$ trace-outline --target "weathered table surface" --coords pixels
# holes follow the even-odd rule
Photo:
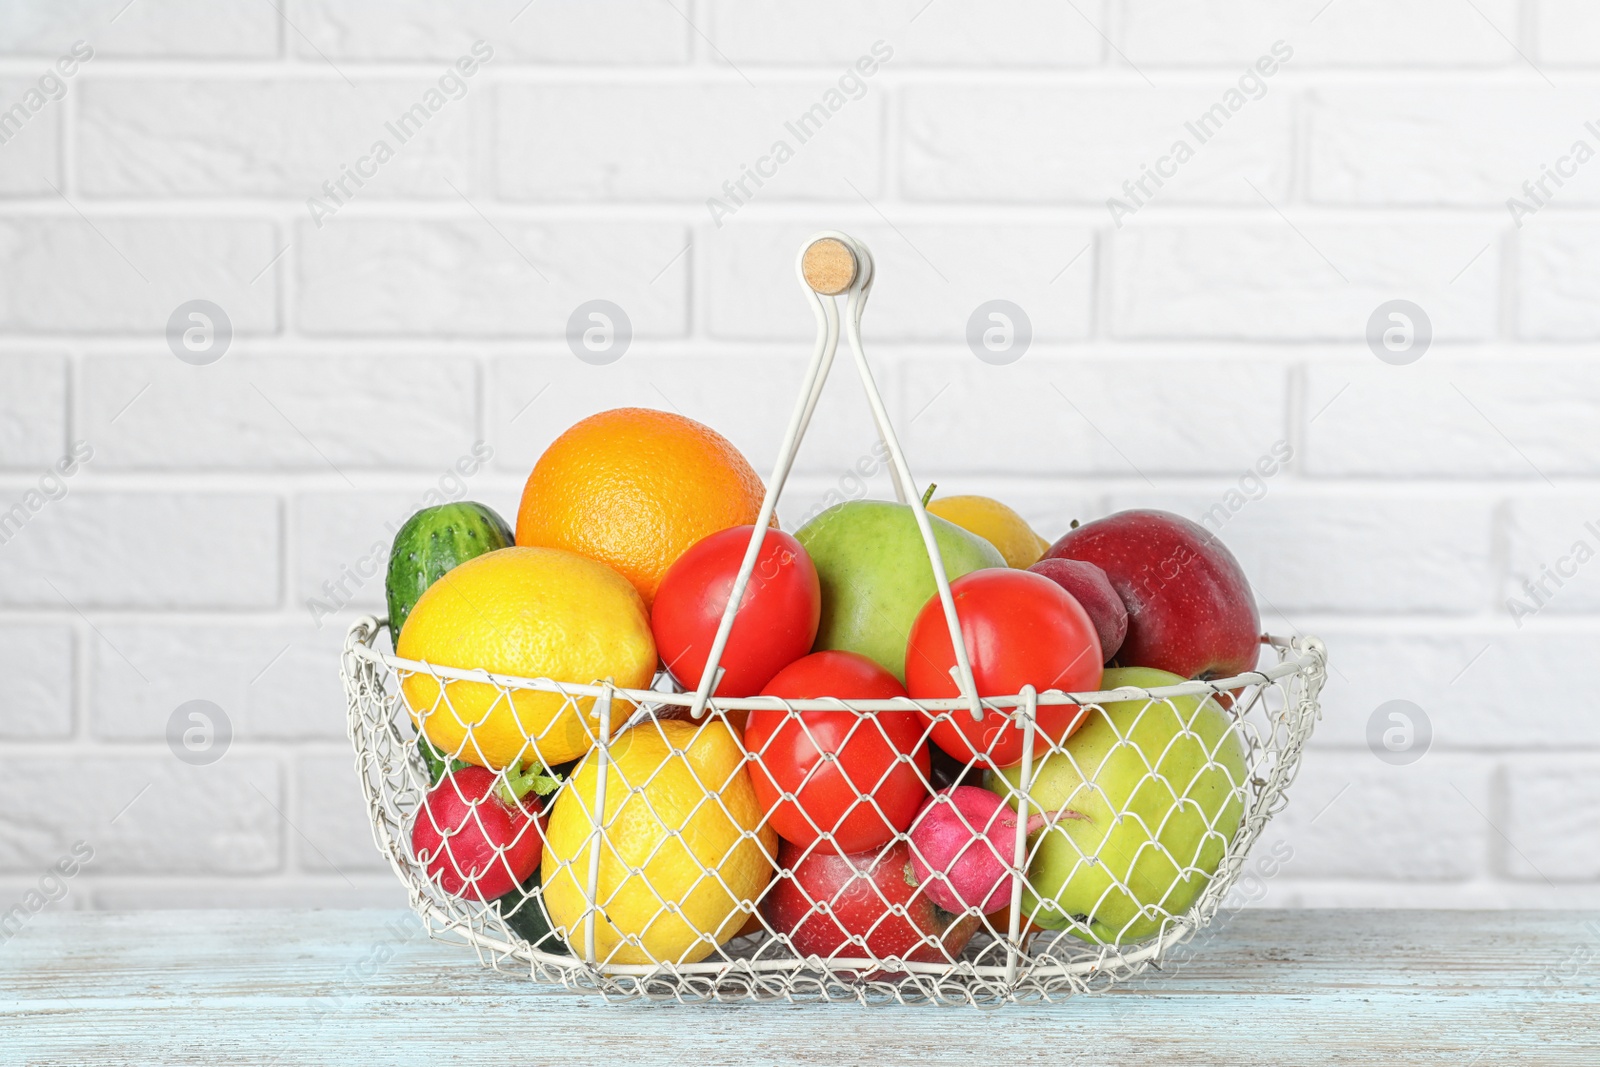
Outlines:
[[[1163,973],[1096,997],[999,1009],[765,1005],[612,1004],[541,988],[524,977],[481,968],[472,951],[429,942],[411,916],[395,912],[44,913],[0,948],[0,1065],[37,1065],[444,1065],[846,1064],[1088,1067],[1103,1064],[1478,1064],[1600,1064],[1600,912],[1245,911],[1182,947]]]

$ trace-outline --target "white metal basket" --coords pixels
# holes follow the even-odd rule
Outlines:
[[[1136,975],[1212,919],[1267,821],[1280,809],[1316,720],[1326,652],[1317,639],[1261,639],[1277,661],[1240,677],[1098,693],[1025,692],[999,697],[978,696],[937,544],[862,349],[858,325],[874,272],[865,246],[841,233],[824,233],[808,242],[796,267],[819,320],[817,346],[756,526],[765,531],[836,352],[841,323],[832,295],[849,294],[844,327],[894,474],[897,497],[914,509],[955,647],[959,697],[942,700],[796,700],[712,697],[718,663],[762,543],[752,537],[697,692],[681,692],[664,672],[651,690],[502,675],[404,660],[375,647],[383,621],[359,619],[347,635],[342,666],[351,735],[377,845],[407,888],[414,908],[437,939],[472,945],[489,966],[525,969],[536,979],[619,998],[831,1000],[990,1004],[1087,992]],[[1136,712],[1113,727],[1119,748],[1145,715],[1176,715],[1183,723],[1179,744],[1200,702],[1209,702],[1242,752],[1243,775],[1224,765],[1216,742],[1189,781],[1171,781],[1165,755],[1146,761],[1136,789],[1163,788],[1175,801],[1154,827],[1129,806],[1113,820],[1141,820],[1142,839],[1122,874],[1112,857],[1078,856],[1072,873],[1097,864],[1108,885],[1086,913],[1051,915],[1050,929],[1035,928],[1023,906],[1030,868],[1051,828],[1031,835],[1019,818],[1012,853],[1004,857],[1011,903],[989,914],[938,914],[940,927],[919,926],[910,906],[864,881],[856,890],[874,893],[883,918],[868,936],[842,936],[827,953],[797,949],[792,925],[775,924],[767,906],[779,886],[791,897],[801,883],[771,848],[767,828],[742,826],[741,841],[756,841],[773,872],[761,893],[740,897],[729,890],[717,865],[701,862],[697,884],[727,896],[726,917],[701,932],[699,951],[676,959],[650,957],[647,942],[612,925],[597,885],[601,855],[621,855],[606,831],[618,821],[604,797],[616,738],[631,730],[652,731],[678,746],[755,709],[777,709],[803,729],[806,713],[848,711],[856,716],[855,730],[882,730],[887,717],[912,715],[925,724],[999,712],[1024,733],[1024,755],[1009,795],[1020,813],[1039,812],[1036,772],[1049,759],[1077,761],[1070,748],[1033,729],[1039,707],[1077,704],[1086,718]],[[488,685],[509,706],[518,694],[556,693],[568,711],[562,730],[580,723],[599,786],[584,858],[556,872],[584,888],[582,916],[554,929],[537,876],[491,902],[448,894],[411,846],[411,832],[432,783],[412,719],[439,709],[408,707],[401,685],[417,675],[428,675],[437,702],[448,703],[452,685]],[[1204,818],[1192,842],[1166,837],[1171,812],[1204,808],[1189,792],[1203,776],[1212,789],[1226,771],[1224,809]],[[930,791],[954,781],[977,785],[980,759],[941,767]],[[841,896],[816,901],[804,892],[805,924],[831,924]],[[707,811],[732,821],[719,784],[697,779]],[[665,820],[658,849],[683,849],[688,824]],[[627,804],[650,805],[647,780],[621,780]],[[1174,874],[1164,890],[1128,885],[1154,868]],[[650,923],[689,913],[653,889],[661,907]],[[741,748],[740,774],[758,772],[764,754]],[[1081,789],[1111,794],[1091,768]],[[629,710],[620,729],[610,728],[619,701]],[[625,879],[646,877],[640,865],[624,865]],[[1109,937],[1102,915],[1123,916]],[[543,822],[530,821],[525,832],[545,834]],[[915,849],[903,830],[893,844]],[[812,849],[830,848],[826,831]],[[470,730],[459,754],[471,755]]]

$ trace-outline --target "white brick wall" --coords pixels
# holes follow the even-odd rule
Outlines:
[[[1107,88],[1032,82],[987,86],[966,84],[911,84],[904,93],[903,188],[908,200],[951,201],[1101,204],[1108,195],[1122,196],[1121,184],[1169,149],[1184,125],[1216,101],[1214,80],[1185,78],[1182,88],[1153,88],[1139,83]],[[1167,203],[1244,204],[1257,200],[1250,183],[1276,201],[1289,190],[1291,138],[1288,97],[1268,95],[1244,112],[1217,141],[1206,144],[1159,196]]]
[[[0,452],[6,466],[45,467],[55,462],[66,446],[67,404],[67,369],[65,359],[59,354],[18,352],[0,355],[0,373],[6,385],[0,393]]]
[[[1517,62],[1514,43],[1519,37],[1519,0],[1473,0],[1480,15],[1464,19],[1456,0],[1353,0],[1329,6],[1325,0],[1237,0],[1221,5],[1201,0],[1123,0],[1118,6],[1120,47],[1133,63],[1184,67],[1253,62],[1265,44],[1280,36],[1293,41],[1299,63],[1324,67],[1351,67],[1384,70],[1460,66],[1502,66]],[[1571,0],[1562,6],[1583,7],[1582,0]]]
[[[289,32],[291,53],[299,57],[357,61],[454,60],[479,40],[491,41],[507,60],[551,65],[681,63],[689,59],[693,28],[669,6],[650,0],[586,0],[582,3],[536,4],[525,7],[489,0],[305,0],[292,6],[298,30]]]
[[[160,3],[128,5],[125,0],[62,0],[12,5],[0,33],[0,47],[5,54],[53,59],[81,38],[106,57],[190,58],[214,60],[254,59],[267,61],[282,53],[280,20],[269,10],[264,12],[241,7],[222,15],[209,0],[164,0]]]
[[[420,94],[416,81],[370,80],[353,90],[327,70],[295,83],[264,73],[250,79],[106,78],[84,84],[77,104],[80,130],[77,184],[84,195],[108,198],[199,197],[254,197],[300,199],[320,192],[323,181],[340,178],[341,165],[353,166],[392,122],[416,103]],[[407,141],[360,192],[364,201],[398,197],[456,199],[450,183],[469,195],[479,192],[484,180],[476,158],[484,135],[473,127],[482,120],[482,93],[473,78],[465,97]]]
[[[468,217],[414,222],[404,217],[353,217],[325,222],[321,229],[304,220],[294,230],[297,330],[307,334],[353,338],[378,336],[516,338],[560,338],[573,307],[600,294],[627,308],[636,337],[683,337],[687,328],[688,228],[668,221],[528,221],[500,214],[505,209],[492,203],[482,219],[458,198],[455,205]]]
[[[1439,84],[1373,87],[1343,85],[1319,87],[1307,95],[1309,200],[1320,204],[1394,206],[1471,206],[1502,201],[1568,151],[1588,122],[1600,116],[1582,97],[1553,94],[1548,86],[1488,86],[1464,80]],[[1559,188],[1562,203],[1594,205],[1600,197],[1600,168],[1579,170]]]
[[[78,333],[126,334],[162,346],[167,320],[178,304],[201,295],[226,308],[236,333],[270,333],[281,329],[275,276],[260,273],[281,246],[271,222],[184,216],[170,210],[159,215],[134,217],[97,211],[96,216],[79,216],[74,208],[96,207],[92,202],[74,197],[67,203],[53,191],[32,201],[18,201],[15,216],[0,220],[0,266],[7,283],[0,293],[0,330],[25,335],[55,336]]]
[[[996,0],[983,4],[928,4],[923,0],[830,0],[808,5],[796,5],[777,0],[711,0],[698,6],[705,15],[707,32],[724,58],[740,64],[843,64],[853,62],[863,51],[862,43],[882,38],[905,50],[895,61],[916,66],[963,67],[1082,67],[1098,63],[1104,53],[1100,35],[1069,7],[1046,0]],[[1100,6],[1099,0],[1077,6],[1089,12]]]
[[[532,459],[571,420],[622,403],[674,408],[718,425],[761,466],[770,465],[812,335],[790,268],[799,240],[824,226],[856,231],[874,247],[881,276],[865,326],[880,377],[922,478],[1007,499],[1048,534],[1116,508],[1151,504],[1199,515],[1280,439],[1295,457],[1223,530],[1254,578],[1269,627],[1324,635],[1333,657],[1324,718],[1279,827],[1296,851],[1267,903],[1510,907],[1600,905],[1600,724],[1579,685],[1600,665],[1600,567],[1577,549],[1600,550],[1600,159],[1569,164],[1577,139],[1597,150],[1600,19],[1585,0],[1247,0],[937,1],[567,0],[298,0],[228,6],[191,0],[10,0],[0,33],[0,122],[0,514],[21,501],[27,520],[0,545],[0,740],[0,892],[24,884],[81,838],[97,848],[67,907],[403,903],[366,834],[349,766],[335,663],[344,627],[383,601],[372,548],[434,488],[511,511]],[[780,514],[793,520],[835,489],[873,441],[860,391],[845,373],[831,384]],[[625,307],[636,338],[621,362],[598,368],[573,359],[562,339],[572,309],[597,297]],[[976,361],[962,340],[972,310],[995,297],[1021,303],[1033,323],[1033,348],[1006,368]],[[494,54],[357,188],[345,174],[481,40]],[[1413,366],[1381,363],[1362,341],[1375,308],[1397,298],[1425,308],[1436,341]],[[1424,707],[1435,737],[1420,762],[1390,767],[1366,749],[1368,717],[1394,698]],[[224,307],[236,336],[220,362],[192,367],[168,351],[167,319],[193,298]],[[187,767],[165,743],[173,710],[197,698],[224,708],[235,738],[220,763]],[[830,88],[854,97],[758,186],[727,193]],[[1182,140],[1196,150],[1118,218],[1107,210]],[[1569,171],[1518,224],[1506,202],[1558,167]],[[1241,105],[1203,145],[1187,126],[1233,91]],[[41,477],[78,441],[93,454],[59,483]],[[81,39],[94,53],[60,80],[53,65]],[[1245,76],[1280,41],[1293,52],[1261,80]],[[481,439],[495,455],[467,476],[454,466]],[[848,76],[880,39],[893,51],[865,77]],[[329,619],[307,606],[333,588],[342,607]]]
[[[1438,339],[1485,342],[1499,336],[1498,273],[1500,258],[1494,244],[1499,220],[1402,222],[1370,218],[1336,220],[1323,214],[1316,222],[1254,217],[1191,225],[1131,224],[1109,237],[1110,333],[1119,338],[1175,340],[1190,338],[1262,341],[1361,340],[1372,309],[1399,294],[1425,307]]]
[[[81,362],[81,433],[97,444],[94,463],[105,469],[298,469],[335,473],[344,468],[431,468],[437,455],[468,451],[476,435],[477,365],[464,356],[328,354],[228,356],[214,366],[192,367],[164,352],[150,355],[88,356]]]
[[[1532,225],[1517,236],[1523,278],[1516,292],[1517,337],[1531,341],[1578,342],[1600,340],[1600,313],[1591,297],[1596,283],[1600,283],[1600,253],[1595,242],[1600,230],[1591,221],[1570,221],[1565,224],[1534,229]]]

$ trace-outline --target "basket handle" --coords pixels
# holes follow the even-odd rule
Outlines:
[[[700,718],[721,675],[720,660],[761,549],[768,527],[837,352],[841,321],[834,296],[848,294],[844,328],[881,439],[889,455],[897,499],[911,507],[930,563],[957,661],[951,673],[976,722],[984,716],[941,555],[932,527],[865,355],[860,333],[862,314],[874,280],[873,260],[865,245],[844,233],[826,230],[808,240],[796,259],[797,274],[816,315],[818,334],[811,361],[750,539],[716,634],[691,709],[692,718]]]

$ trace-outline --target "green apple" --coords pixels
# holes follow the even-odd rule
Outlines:
[[[1091,943],[1128,944],[1156,935],[1165,916],[1182,914],[1194,903],[1215,872],[1243,817],[1242,793],[1247,779],[1246,752],[1231,715],[1211,698],[1185,697],[1166,701],[1126,700],[1091,709],[1089,719],[1054,752],[1037,765],[1028,793],[1032,809],[1055,818],[1036,841],[1022,908],[1039,926],[1070,931]],[[1126,686],[1147,689],[1183,683],[1181,676],[1150,668],[1108,668],[1100,689],[1112,690]],[[985,784],[1016,806],[1021,766],[987,773]]]
[[[826,509],[794,534],[815,564],[822,590],[821,620],[814,651],[845,650],[868,656],[903,682],[907,638],[916,616],[938,589],[911,505],[869,500],[845,502]],[[937,516],[928,516],[949,580],[982,568],[1006,566],[1003,557],[991,543]]]

